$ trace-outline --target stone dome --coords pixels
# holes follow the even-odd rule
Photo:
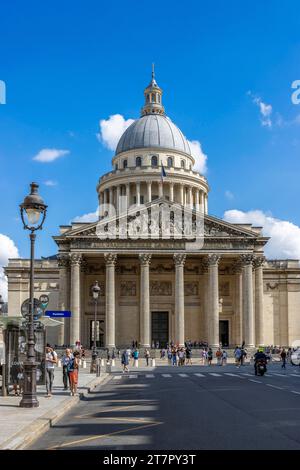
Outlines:
[[[179,129],[169,118],[164,115],[158,114],[146,114],[132,123],[122,135],[118,143],[116,150],[116,155],[129,150],[149,148],[163,148],[183,152],[191,156],[191,151],[187,140]]]

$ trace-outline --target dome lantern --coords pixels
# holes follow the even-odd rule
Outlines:
[[[158,85],[155,79],[154,63],[152,65],[152,78],[150,83],[144,91],[145,103],[141,111],[141,115],[144,116],[150,114],[157,114],[164,115],[165,113],[164,108],[162,104],[162,89]]]

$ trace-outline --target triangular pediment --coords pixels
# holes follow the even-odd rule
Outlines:
[[[69,230],[65,230],[64,233],[54,238],[56,239],[91,238],[97,237],[97,229],[99,222],[103,225],[108,224],[116,226],[133,223],[143,214],[148,213],[150,218],[152,213],[165,209],[175,213],[180,213],[185,210],[188,218],[190,217],[193,222],[198,221],[202,226],[202,232],[205,238],[239,238],[256,239],[260,237],[260,234],[250,228],[246,228],[242,227],[238,224],[233,224],[213,216],[206,214],[204,215],[194,209],[193,210],[184,208],[179,204],[175,204],[163,198],[154,201],[143,206],[130,208],[129,211],[123,214],[103,218],[99,221],[88,223],[76,224],[75,227],[71,226]]]

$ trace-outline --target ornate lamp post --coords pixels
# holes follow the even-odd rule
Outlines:
[[[39,406],[36,393],[36,370],[35,355],[34,324],[34,248],[36,236],[35,231],[37,230],[41,230],[46,216],[47,207],[38,192],[39,185],[35,183],[31,183],[30,187],[31,189],[30,194],[24,198],[24,200],[20,207],[21,216],[24,228],[30,231],[30,242],[31,246],[30,259],[30,291],[29,306],[28,325],[27,358],[24,362],[24,390],[22,399],[20,403],[21,407],[31,408]]]
[[[99,285],[98,286],[98,281],[95,281],[94,285],[92,286],[92,290],[93,298],[95,302],[95,306],[94,327],[94,336],[93,340],[92,359],[91,370],[93,373],[96,369],[96,363],[98,355],[97,352],[96,336],[97,334],[97,305],[98,299],[101,289]]]

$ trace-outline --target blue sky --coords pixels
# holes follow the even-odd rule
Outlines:
[[[0,232],[14,241],[21,256],[27,257],[29,252],[28,242],[19,219],[18,206],[27,192],[30,181],[40,182],[40,191],[49,207],[45,228],[38,238],[37,256],[55,254],[56,246],[50,237],[58,232],[59,224],[67,224],[74,217],[94,211],[97,203],[96,186],[99,176],[110,169],[113,152],[95,138],[99,128],[99,121],[119,112],[125,119],[138,117],[143,101],[143,90],[149,81],[152,61],[156,64],[157,81],[164,91],[164,103],[167,113],[189,139],[201,141],[203,151],[207,156],[207,177],[210,183],[209,212],[220,217],[228,210],[235,209],[245,213],[255,210],[299,226],[300,108],[291,102],[292,82],[300,78],[300,10],[298,1],[257,0],[247,1],[162,1],[156,4],[143,1],[122,1],[109,3],[96,1],[8,2],[1,5],[0,56],[0,80],[5,81],[7,89],[6,104],[0,106],[0,203],[1,209]],[[45,148],[68,150],[68,154],[47,164],[32,159]],[[47,180],[56,182],[56,186],[45,186]],[[272,125],[261,124],[268,118]]]

